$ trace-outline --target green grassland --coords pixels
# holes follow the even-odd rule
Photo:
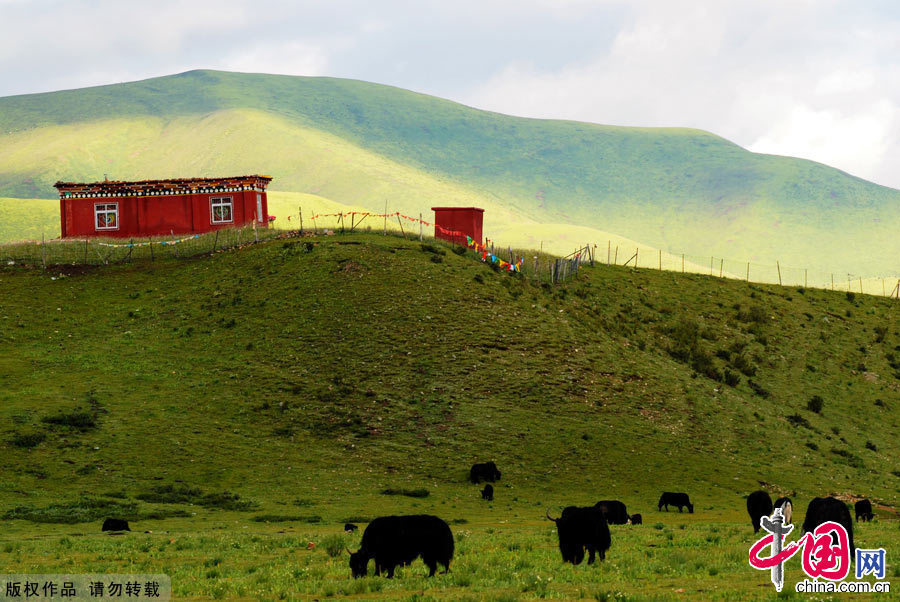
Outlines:
[[[511,599],[547,596],[642,599],[690,594],[711,599],[764,599],[772,594],[767,574],[749,569],[745,553],[754,539],[744,508],[744,495],[761,487],[797,500],[797,523],[811,496],[866,496],[876,504],[877,521],[857,527],[857,546],[895,549],[900,542],[895,510],[899,491],[900,351],[896,301],[827,291],[756,285],[702,276],[596,265],[558,288],[492,270],[470,253],[371,232],[270,242],[193,259],[169,258],[90,268],[75,266],[45,270],[0,266],[0,448],[2,452],[0,562],[8,572],[164,571],[172,575],[178,597],[298,598],[332,596]],[[351,581],[345,559],[326,554],[346,520],[362,523],[376,515],[431,512],[451,521],[459,547],[452,574],[426,581],[421,563],[403,570],[401,579]],[[613,548],[601,567],[562,567],[544,510],[617,498],[645,517],[643,527],[613,527]],[[466,481],[468,465],[489,459],[497,461],[504,474],[490,505]],[[687,491],[696,505],[695,514],[659,513],[654,506],[662,490]],[[111,514],[130,517],[136,532],[116,539],[98,534],[100,519]],[[429,492],[425,498],[381,494],[387,489]],[[789,567],[788,588],[801,575],[798,563]],[[823,398],[820,412],[809,409],[814,395]],[[356,547],[359,535],[338,541]]]
[[[0,198],[0,243],[27,240],[41,240],[42,234],[48,240],[60,236],[59,199],[34,199]]]
[[[707,131],[675,128],[626,128],[585,123],[518,118],[474,109],[430,96],[359,81],[205,71],[192,72],[138,82],[0,99],[0,195],[25,198],[49,198],[55,180],[167,177],[257,172],[273,174],[275,190],[319,195],[337,203],[382,211],[386,200],[393,209],[418,212],[436,203],[484,206],[488,228],[525,223],[573,225],[613,233],[674,254],[707,255],[774,265],[776,260],[796,266],[868,276],[896,275],[900,193],[811,161],[752,153]]]

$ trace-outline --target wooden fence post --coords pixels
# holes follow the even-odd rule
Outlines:
[[[746,281],[749,282],[750,263],[751,262],[747,262],[747,270]]]
[[[779,261],[776,260],[777,272],[778,270],[779,285],[782,285],[782,281],[780,269],[780,265]]]
[[[300,236],[304,235],[303,234],[303,224],[302,211],[302,207],[298,207],[299,218],[300,222]]]
[[[422,242],[423,240],[423,225],[422,214],[420,211],[419,220],[420,231],[419,234],[419,241]]]
[[[151,262],[155,261],[154,260],[152,237],[153,236],[149,236],[148,239],[148,245],[150,252],[151,258]]]
[[[618,244],[617,247],[615,249],[614,264],[617,265],[617,260],[618,248]]]
[[[216,251],[217,241],[219,235],[219,231],[217,228],[216,232],[213,245],[212,252],[213,253]]]
[[[401,218],[398,211],[397,215],[398,223],[400,226],[401,231],[403,235],[404,239],[407,239],[402,223]]]
[[[43,231],[42,230],[41,252],[41,257],[43,269],[46,270],[45,246],[45,240]]]
[[[86,236],[85,240],[84,253],[84,258],[83,262],[86,266],[87,262],[88,244],[88,239]]]
[[[718,277],[722,278],[723,276],[723,272],[724,258],[720,258],[720,276]]]

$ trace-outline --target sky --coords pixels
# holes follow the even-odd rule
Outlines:
[[[342,77],[392,85],[457,101],[475,107],[519,116],[578,120],[613,125],[693,127],[711,131],[753,151],[810,158],[887,186],[900,188],[900,3],[895,0],[697,0],[453,0],[330,0],[326,1],[214,0],[113,0],[0,0],[0,97],[137,80],[201,68],[296,75]]]

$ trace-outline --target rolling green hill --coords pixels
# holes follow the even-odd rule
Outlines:
[[[319,195],[337,203],[383,210],[384,204],[408,212],[428,211],[432,203],[478,204],[486,208],[487,230],[525,223],[577,225],[614,233],[666,251],[788,265],[869,276],[896,274],[900,193],[810,161],[752,153],[706,131],[668,128],[624,128],[585,123],[517,118],[478,110],[422,94],[358,81],[205,71],[194,72],[124,84],[0,99],[0,195],[27,198],[49,198],[56,179],[167,177],[247,171],[273,174],[275,190]]]
[[[798,499],[798,511],[815,495],[867,496],[877,502],[882,523],[857,531],[857,544],[883,545],[900,493],[898,458],[900,346],[892,301],[831,292],[751,285],[701,276],[597,266],[555,289],[492,270],[473,256],[390,236],[355,234],[280,241],[192,260],[166,259],[96,268],[42,271],[0,265],[0,436],[4,462],[0,494],[8,571],[53,569],[53,552],[73,543],[61,534],[95,527],[57,527],[54,522],[82,523],[116,510],[134,518],[144,529],[174,531],[187,548],[166,544],[170,535],[147,535],[155,551],[146,557],[131,543],[86,538],[76,543],[74,571],[113,570],[134,558],[151,573],[170,565],[183,594],[207,598],[216,587],[268,587],[252,577],[261,534],[241,536],[251,516],[273,517],[272,538],[280,520],[299,526],[314,514],[324,530],[283,536],[291,547],[333,531],[348,518],[400,511],[436,512],[475,531],[473,543],[461,544],[459,595],[475,580],[491,591],[514,576],[494,574],[493,563],[536,563],[538,572],[558,566],[557,554],[539,519],[546,507],[619,498],[648,522],[683,530],[618,530],[611,568],[554,573],[563,593],[603,578],[608,586],[637,595],[669,595],[677,587],[762,597],[768,577],[746,569],[744,495],[760,487]],[[486,507],[465,481],[469,464],[494,458],[503,470],[496,504]],[[279,586],[313,593],[349,581],[341,558],[303,579],[267,576]],[[698,511],[692,515],[665,515],[654,508],[661,490],[689,491]],[[539,555],[526,562],[510,552],[514,541]],[[662,544],[654,562],[639,552],[658,536]],[[429,491],[427,498],[379,495],[390,490]],[[212,570],[224,557],[236,573]],[[701,544],[704,537],[723,546],[710,553]],[[437,586],[397,581],[392,588]],[[497,545],[503,560],[485,562]],[[819,411],[809,409],[815,395],[823,402]]]

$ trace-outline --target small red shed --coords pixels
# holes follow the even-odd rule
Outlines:
[[[467,245],[466,234],[480,244],[482,243],[483,209],[475,207],[431,207],[435,214],[435,237],[463,245]],[[458,235],[449,234],[448,231],[462,233]]]
[[[263,174],[222,178],[198,178],[136,181],[105,181],[89,183],[58,182],[54,185],[60,193],[61,237],[82,237],[90,236],[121,237],[134,237],[207,232],[222,228],[247,224],[256,221],[258,227],[267,227],[268,221],[266,189],[272,178]]]

